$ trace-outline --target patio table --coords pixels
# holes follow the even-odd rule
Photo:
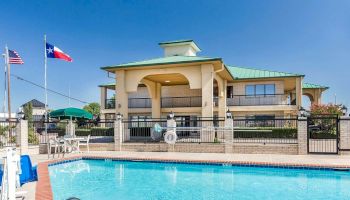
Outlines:
[[[72,151],[70,152],[79,152],[79,148],[78,144],[80,140],[81,141],[85,139],[82,137],[63,137],[63,139],[69,143],[72,147]]]

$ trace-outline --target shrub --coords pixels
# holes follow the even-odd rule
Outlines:
[[[87,135],[96,136],[114,136],[114,128],[94,127],[90,129],[76,129],[75,131],[75,135],[78,136],[89,136]]]
[[[234,138],[281,138],[296,139],[297,137],[297,128],[272,128],[258,127],[260,128],[250,129],[244,129],[234,130]]]
[[[33,128],[29,128],[28,135],[28,143],[31,144],[39,144],[39,139],[35,133],[34,134],[34,130]]]

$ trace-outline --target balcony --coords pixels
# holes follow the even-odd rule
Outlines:
[[[270,105],[292,105],[288,97],[288,95],[282,94],[277,94],[273,95],[258,95],[254,96],[248,95],[234,95],[229,98],[227,98],[227,106],[251,106]]]
[[[282,94],[278,94],[274,95],[259,95],[255,96],[241,95],[234,95],[227,99],[227,106],[247,106],[280,105],[295,105],[295,101],[291,103],[288,95]],[[188,97],[161,97],[161,108],[167,108],[188,107],[202,107],[202,97],[198,96],[192,96]],[[152,100],[149,98],[128,98],[128,108],[152,108]],[[105,105],[105,109],[115,109],[115,99],[106,99]],[[213,102],[214,106],[218,106],[218,97],[214,97]]]
[[[129,98],[128,101],[128,107],[131,108],[151,108],[152,106],[152,100],[149,98]]]
[[[202,98],[199,96],[193,96],[191,97],[165,97],[161,98],[161,107],[163,108],[167,108],[184,107],[201,107],[202,105]]]
[[[105,102],[105,109],[115,109],[115,99],[106,99]]]

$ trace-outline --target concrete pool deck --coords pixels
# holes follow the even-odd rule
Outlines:
[[[350,168],[350,155],[287,155],[265,154],[233,154],[211,153],[189,153],[167,152],[127,152],[105,151],[96,151],[94,152],[86,152],[79,154],[69,154],[64,156],[64,159],[70,159],[82,157],[110,158],[121,159],[159,160],[181,162],[197,162],[220,163],[244,164],[249,165],[264,165],[291,166],[326,168]],[[36,164],[40,164],[38,169],[39,181],[34,183],[25,184],[21,189],[28,191],[25,199],[47,200],[52,199],[52,194],[47,169],[48,163],[55,163],[62,159],[61,154],[59,159],[48,159],[47,155],[43,154],[44,155],[30,155],[33,163]],[[46,167],[46,172],[41,171]]]

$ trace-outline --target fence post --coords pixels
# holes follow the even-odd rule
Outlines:
[[[174,118],[174,114],[172,111],[167,117],[167,131],[173,131],[176,135],[176,122]],[[167,147],[168,152],[173,152],[174,150],[174,145],[172,144],[168,144],[168,149]]]
[[[225,153],[233,153],[233,139],[234,135],[233,122],[233,118],[231,117],[227,117],[225,120],[224,140],[225,149]]]
[[[305,117],[298,117],[297,138],[298,136],[298,154],[301,155],[306,155],[308,152],[308,146],[307,125],[307,118]]]
[[[28,154],[28,121],[26,120],[20,119],[16,126],[16,145],[19,146],[21,155]]]
[[[122,150],[123,136],[122,138],[123,134],[123,129],[122,118],[117,116],[117,117],[114,123],[114,139],[115,147],[115,151],[120,151]]]
[[[339,126],[339,136],[340,140],[339,141],[339,145],[340,151],[339,151],[341,155],[346,154],[350,154],[350,117],[342,116],[340,117]]]

